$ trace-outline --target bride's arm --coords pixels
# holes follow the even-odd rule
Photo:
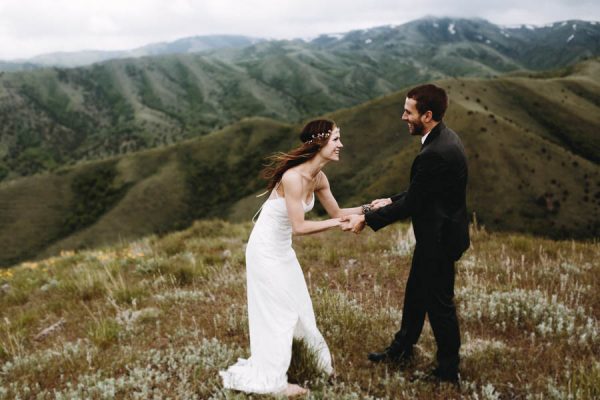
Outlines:
[[[338,218],[349,215],[356,214],[362,214],[362,207],[344,208],[340,208],[336,200],[331,191],[329,182],[326,176],[323,172],[320,172],[322,175],[319,180],[319,184],[316,189],[316,193],[321,203],[329,215],[333,218]]]
[[[331,228],[340,226],[341,223],[339,218],[334,218],[322,221],[309,221],[305,220],[304,214],[302,186],[302,177],[294,171],[287,170],[283,175],[282,180],[285,196],[286,205],[288,214],[292,227],[292,231],[294,235],[304,235],[321,232]]]

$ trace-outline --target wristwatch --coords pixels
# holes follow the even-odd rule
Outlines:
[[[371,204],[363,204],[362,206],[361,204],[362,214],[366,214],[372,210],[372,208]]]

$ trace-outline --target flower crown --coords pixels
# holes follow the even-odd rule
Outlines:
[[[332,133],[339,132],[339,128],[337,126],[336,128],[332,130],[328,130],[327,132],[319,133],[311,135],[311,139],[310,139],[304,143],[311,144],[312,144],[314,140],[320,140],[328,138]]]

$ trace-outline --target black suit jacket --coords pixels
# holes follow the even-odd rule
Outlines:
[[[413,162],[410,174],[410,184],[408,190],[392,197],[392,204],[365,214],[365,222],[375,231],[396,221],[408,218],[412,220],[417,246],[425,255],[434,256],[446,255],[453,260],[458,260],[470,244],[466,203],[466,190],[468,174],[467,162],[463,146],[457,134],[440,122],[429,134],[418,155]]]

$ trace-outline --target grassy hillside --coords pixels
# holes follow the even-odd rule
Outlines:
[[[427,323],[418,346],[416,361],[405,371],[367,361],[366,352],[385,348],[400,322],[404,287],[408,274],[413,243],[406,225],[396,224],[376,233],[367,230],[361,236],[335,231],[295,239],[294,244],[310,290],[318,324],[332,352],[336,376],[329,381],[315,372],[309,352],[299,346],[293,357],[289,379],[309,385],[312,399],[483,399],[525,398],[544,399],[592,399],[600,397],[599,269],[600,247],[597,242],[555,241],[519,235],[493,234],[474,227],[471,248],[457,265],[456,298],[461,329],[461,389],[430,384],[417,379],[430,369],[435,356],[435,341]],[[153,236],[93,251],[64,252],[59,256],[22,264],[0,273],[0,398],[98,398],[272,399],[223,391],[217,372],[249,353],[245,283],[244,248],[251,226],[213,220],[196,222],[191,228],[161,237]]]
[[[50,254],[60,249],[111,243],[123,239],[130,239],[154,232],[162,232],[188,226],[194,219],[227,215],[228,206],[234,201],[249,194],[260,186],[257,175],[263,156],[259,149],[285,147],[291,141],[291,128],[270,121],[254,119],[242,122],[222,131],[215,132],[202,138],[161,149],[149,150],[132,155],[98,162],[91,162],[72,168],[65,168],[51,174],[43,174],[1,184],[0,207],[1,235],[7,246],[2,259],[11,262],[43,252]],[[286,145],[279,143],[286,140]]]
[[[296,145],[300,125],[290,125],[253,117],[202,137],[166,147],[60,169],[56,172],[0,183],[0,240],[7,246],[0,256],[0,263],[6,265],[31,257],[57,254],[60,250],[95,246],[186,227],[195,219],[215,217],[247,222],[264,199],[255,197],[265,186],[258,176],[265,156],[275,151],[287,150]],[[600,70],[598,61],[591,61],[574,67],[567,76],[511,77],[492,79],[454,79],[437,82],[449,91],[451,102],[446,121],[461,137],[465,145],[470,167],[468,206],[489,229],[528,232],[551,237],[600,237],[600,139],[596,133],[600,127],[600,105],[598,101]],[[401,91],[355,107],[328,114],[340,125],[345,146],[340,162],[326,167],[334,193],[342,205],[351,206],[403,190],[408,183],[410,166],[420,144],[417,138],[410,137],[401,116],[406,91]]]
[[[314,40],[266,41],[239,49],[223,49],[197,54],[184,54],[116,60],[76,69],[54,68],[27,72],[5,73],[0,76],[0,179],[27,175],[83,160],[97,159],[147,148],[154,148],[210,132],[247,117],[259,116],[294,123],[312,116],[359,104],[419,82],[450,77],[489,77],[515,70],[526,71],[564,67],[584,58],[600,56],[600,25],[579,21],[535,30],[502,28],[482,20],[424,19],[399,26],[349,32],[339,37],[323,36]]]

